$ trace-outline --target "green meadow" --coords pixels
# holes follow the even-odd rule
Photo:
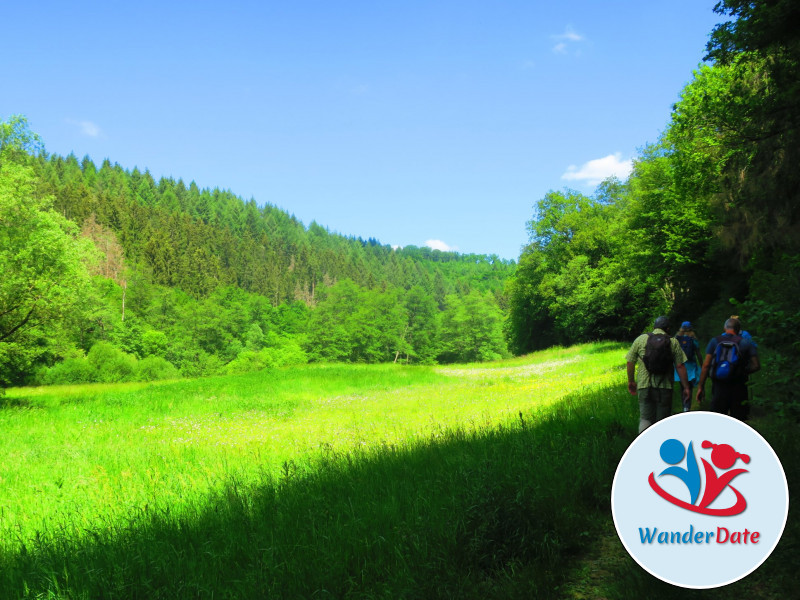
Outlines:
[[[0,400],[0,598],[512,598],[677,597],[688,592],[662,584],[639,569],[627,556],[615,536],[610,513],[610,489],[617,462],[637,432],[637,404],[624,388],[624,345],[599,343],[545,351],[505,361],[456,366],[315,365],[267,370],[245,375],[152,383],[15,388]],[[687,594],[723,598],[735,592],[758,597],[787,597],[798,536],[790,524],[776,552],[754,575],[721,590]],[[797,455],[797,440],[784,423],[764,422],[762,431],[781,457]],[[797,479],[796,467],[783,461],[791,486]]]

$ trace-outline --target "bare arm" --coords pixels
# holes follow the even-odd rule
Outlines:
[[[749,364],[747,369],[747,373],[750,374],[757,372],[761,368],[760,361],[758,356],[752,356]]]
[[[712,356],[711,354],[707,354],[703,362],[696,397],[698,404],[702,402],[705,394],[705,384],[709,373]]]
[[[691,401],[690,394],[691,394],[688,382],[686,368],[684,364],[678,364],[675,368],[679,378],[682,388],[682,401]]]
[[[637,391],[637,385],[635,379],[635,363],[628,361],[627,366],[628,390],[631,395],[636,395]]]

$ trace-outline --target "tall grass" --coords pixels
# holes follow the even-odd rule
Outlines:
[[[493,364],[429,367],[334,365],[283,369],[242,376],[159,383],[10,390],[0,413],[0,598],[300,598],[561,597],[572,565],[608,531],[610,484],[617,461],[636,433],[636,400],[625,393],[620,345],[595,344],[551,351]]]

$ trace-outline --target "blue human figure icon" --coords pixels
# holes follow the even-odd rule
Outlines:
[[[690,496],[690,502],[693,506],[699,496],[701,485],[701,481],[700,472],[691,441],[687,451],[684,447],[683,443],[676,439],[668,439],[661,444],[660,451],[660,457],[668,464],[673,465],[660,473],[659,477],[665,475],[672,475],[677,477],[682,480],[689,490]],[[675,466],[683,460],[685,454],[686,458],[686,468]]]

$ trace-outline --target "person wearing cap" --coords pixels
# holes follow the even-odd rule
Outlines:
[[[689,384],[686,375],[686,357],[677,340],[669,336],[671,329],[668,318],[663,316],[655,319],[652,334],[645,333],[637,337],[626,355],[628,382],[628,390],[631,395],[638,395],[640,413],[639,434],[654,423],[670,415],[672,411],[673,379],[671,369],[663,374],[650,373],[645,366],[644,358],[648,341],[651,336],[661,335],[669,338],[670,351],[674,367],[682,387],[682,399],[684,403],[690,398]]]
[[[705,384],[708,377],[712,376],[712,388],[711,411],[729,415],[744,422],[748,416],[748,388],[747,383],[749,375],[761,369],[756,345],[741,335],[741,322],[735,318],[730,318],[725,321],[723,334],[711,339],[706,349],[706,354],[702,367],[696,398],[699,405],[705,397]],[[734,342],[738,347],[741,367],[735,370],[732,376],[725,380],[714,378],[712,361],[718,345],[723,342]]]
[[[683,411],[688,412],[691,407],[691,401],[693,394],[693,389],[699,381],[700,373],[700,366],[704,360],[700,350],[700,346],[690,321],[683,321],[675,338],[679,343],[688,360],[684,364],[686,371],[686,375],[689,386],[690,395],[688,399],[683,399]],[[680,381],[679,375],[676,368],[674,374],[674,382]]]

